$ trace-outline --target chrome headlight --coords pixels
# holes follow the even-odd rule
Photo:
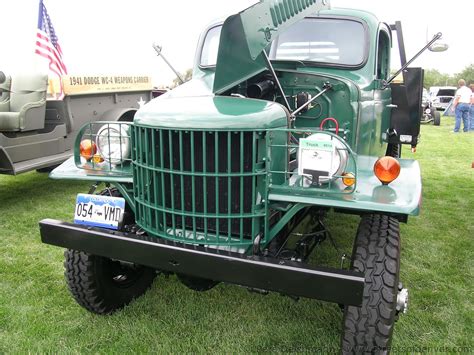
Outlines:
[[[97,133],[96,140],[97,149],[102,158],[106,161],[112,164],[121,164],[130,157],[130,142],[129,125],[113,124],[106,124],[101,127]]]

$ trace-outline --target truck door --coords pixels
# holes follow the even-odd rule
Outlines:
[[[414,148],[418,143],[420,131],[420,122],[422,114],[422,93],[424,76],[424,72],[422,68],[406,68],[402,73],[403,80],[400,82],[393,81],[390,85],[392,93],[392,103],[394,108],[391,113],[390,124],[387,136],[387,141],[392,144],[409,144]],[[402,68],[406,66],[409,62],[407,62],[402,28],[401,24],[398,20],[395,24],[390,26],[391,30],[396,32]],[[417,57],[415,56],[410,62]],[[418,55],[422,52],[421,50]]]
[[[390,85],[392,92],[392,101],[395,107],[392,111],[390,126],[390,130],[393,134],[388,137],[389,143],[398,144],[409,144],[413,147],[417,146],[420,130],[420,121],[422,114],[422,109],[421,104],[422,100],[423,72],[422,68],[408,68],[403,73],[403,83],[398,83],[394,82]]]

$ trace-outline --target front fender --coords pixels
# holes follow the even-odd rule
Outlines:
[[[398,159],[401,166],[401,171],[399,176],[395,181],[388,185],[382,185],[373,172],[373,167],[377,159],[376,157],[364,156],[357,156],[356,160],[358,169],[356,190],[352,193],[346,194],[326,193],[320,190],[316,193],[312,195],[308,193],[303,195],[291,194],[286,193],[278,189],[274,190],[270,189],[269,199],[275,201],[310,204],[324,207],[328,207],[363,212],[375,212],[406,215],[419,215],[421,203],[422,185],[420,168],[417,161],[409,159]]]

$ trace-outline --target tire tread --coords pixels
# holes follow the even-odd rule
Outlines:
[[[365,274],[365,283],[362,307],[347,306],[345,310],[343,324],[343,333],[341,339],[341,348],[343,354],[360,353],[385,353],[390,346],[396,313],[396,304],[398,289],[400,251],[399,234],[399,222],[395,218],[381,214],[371,214],[362,217],[354,246],[352,268]]]

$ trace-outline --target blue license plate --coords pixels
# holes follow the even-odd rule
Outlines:
[[[125,209],[125,198],[108,196],[84,194],[77,194],[76,205],[74,217],[74,223],[84,225],[118,230],[121,225]]]

